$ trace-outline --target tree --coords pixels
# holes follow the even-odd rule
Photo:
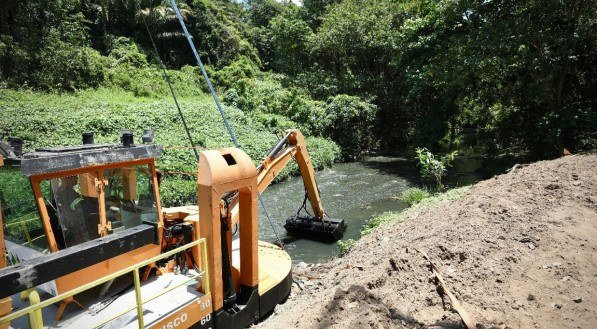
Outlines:
[[[362,158],[365,152],[371,149],[374,145],[374,140],[372,132],[375,125],[377,112],[378,110],[376,106],[357,97],[346,95],[338,95],[328,100],[325,108],[326,115],[325,124],[326,122],[325,134],[329,136],[341,146],[343,156],[345,160],[354,160]]]
[[[269,32],[273,53],[273,61],[272,65],[275,70],[293,76],[304,70],[308,61],[308,44],[313,34],[311,29],[308,24],[299,18],[296,10],[288,10],[282,15],[280,15],[271,20],[269,24]]]
[[[269,21],[280,14],[284,11],[284,5],[276,0],[251,0],[247,1],[249,17],[250,21],[253,26],[260,27],[264,27],[268,25]]]

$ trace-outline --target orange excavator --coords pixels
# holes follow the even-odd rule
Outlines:
[[[76,328],[243,328],[256,322],[289,296],[292,281],[290,257],[281,246],[258,240],[258,198],[290,160],[296,159],[314,216],[291,216],[284,225],[288,232],[332,240],[340,238],[346,228],[344,221],[329,218],[324,211],[304,137],[298,130],[289,130],[257,167],[243,151],[235,147],[200,152],[197,181],[198,205],[162,208],[159,193],[160,176],[154,161],[161,155],[161,147],[144,138],[142,144],[135,144],[131,131],[122,133],[120,144],[95,144],[91,133],[84,135],[84,145],[56,148],[42,148],[23,154],[14,139],[12,145],[0,143],[0,165],[3,157],[20,169],[31,185],[36,210],[19,223],[10,218],[0,229],[0,251],[8,256],[0,261],[0,327],[37,328],[47,327]],[[12,266],[4,267],[7,258]],[[38,223],[41,229],[31,229]]]

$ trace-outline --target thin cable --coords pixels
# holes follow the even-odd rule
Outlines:
[[[174,0],[169,0],[176,14],[180,24],[183,30],[197,62],[204,77],[218,109],[223,119],[230,136],[236,147],[241,148],[235,134],[230,125],[223,108],[220,103],[218,95],[215,90],[211,82],[205,69],[198,53],[192,40],[192,37],[188,31],[181,14]]]
[[[278,234],[274,224],[270,216],[267,208],[260,194],[258,194],[258,199],[263,208],[264,212],[266,215],[278,242],[278,245],[283,249],[285,249],[283,244]]]
[[[165,65],[163,63],[159,55],[158,50],[146,21],[145,16],[142,16],[144,24],[153,47],[154,52],[160,64],[163,74],[164,78],[168,85],[170,91],[175,103],[182,122],[188,138],[197,160],[199,160],[199,155],[196,148],[187,125],[186,121],[178,102],[170,80],[170,78],[166,71]]]
[[[177,16],[179,22],[182,28],[196,60],[205,79],[214,100],[234,144],[237,148],[241,148],[239,143],[221,104],[220,103],[218,95],[213,86],[205,69],[192,39],[192,37],[188,31],[181,14],[174,0],[169,0]],[[277,233],[275,227],[260,193],[258,193],[258,197],[260,204],[261,204],[273,230],[279,245],[284,248],[281,240]]]

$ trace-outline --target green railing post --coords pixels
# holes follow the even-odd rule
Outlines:
[[[202,277],[204,292],[206,294],[210,293],[209,270],[208,272],[207,266],[208,268],[207,257],[206,241],[204,238],[201,242],[202,260],[202,270],[204,273]]]
[[[32,240],[27,227],[25,221],[22,221],[20,222],[25,236],[27,241],[26,245],[27,244],[32,245]]]
[[[33,310],[28,314],[29,316],[30,328],[33,329],[39,329],[43,328],[43,322],[42,313],[41,309],[35,309],[37,310]],[[33,290],[34,291],[31,291],[28,297],[31,305],[39,304],[41,302],[40,297],[37,291]]]
[[[143,329],[144,327],[143,314],[143,305],[142,307],[143,302],[141,296],[140,283],[139,268],[135,268],[133,272],[134,274],[134,281],[136,297],[137,308],[138,320],[139,329]]]

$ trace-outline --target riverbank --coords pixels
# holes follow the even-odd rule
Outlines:
[[[390,221],[358,241],[351,251],[343,257],[318,266],[299,265],[295,269],[296,286],[287,303],[278,307],[272,316],[259,326],[265,328],[343,328],[347,327],[462,328],[460,317],[451,309],[449,298],[440,296],[427,260],[417,250],[425,252],[439,269],[449,288],[479,324],[479,328],[588,328],[597,325],[597,295],[593,289],[597,284],[595,270],[597,263],[597,191],[596,180],[597,155],[575,155],[513,168],[509,173],[475,184],[458,200],[443,200],[429,207],[421,207],[397,221]]]

